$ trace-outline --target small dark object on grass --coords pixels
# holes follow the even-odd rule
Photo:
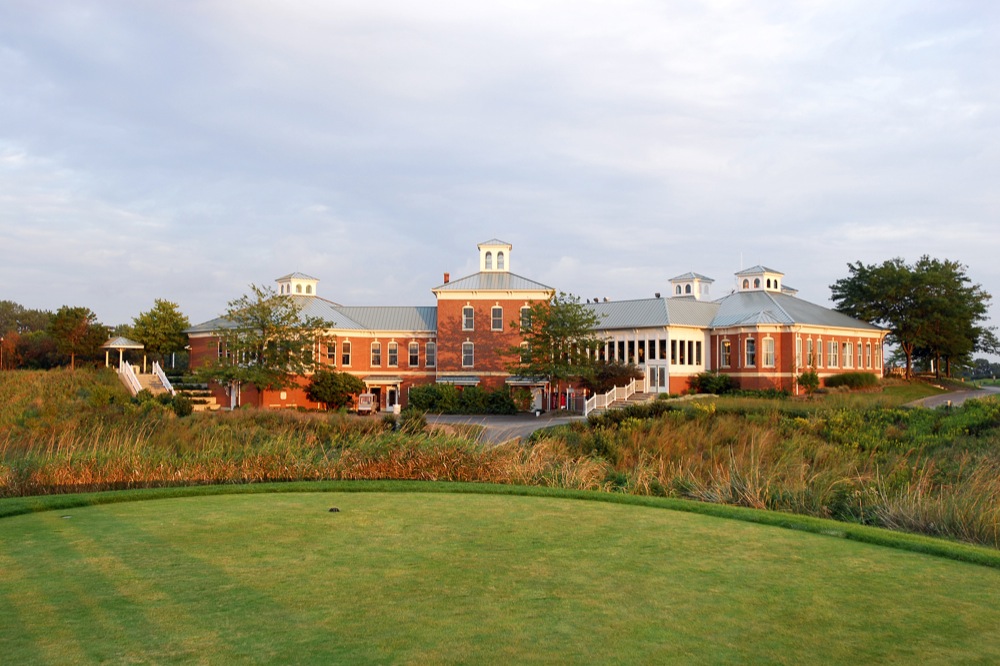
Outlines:
[[[329,512],[338,512],[341,510],[337,507],[331,507],[329,510]]]

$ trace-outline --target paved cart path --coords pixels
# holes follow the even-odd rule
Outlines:
[[[557,412],[548,412],[536,418],[533,414],[503,415],[427,415],[428,424],[466,424],[482,426],[484,430],[480,438],[481,442],[489,444],[498,444],[518,438],[524,438],[539,429],[585,419],[582,415]]]
[[[954,406],[961,405],[966,399],[974,399],[987,397],[993,395],[1000,395],[1000,387],[982,387],[984,388],[961,391],[956,391],[928,397],[908,403],[904,406],[913,407],[919,406],[933,408],[945,405],[949,402]]]

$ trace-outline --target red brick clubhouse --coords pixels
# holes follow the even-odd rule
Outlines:
[[[731,375],[742,388],[774,388],[796,391],[795,376],[814,367],[821,377],[844,372],[870,372],[881,375],[884,330],[835,311],[797,298],[796,292],[783,284],[783,274],[761,265],[737,272],[736,289],[722,298],[710,300],[711,279],[693,272],[671,279],[669,297],[587,303],[601,319],[598,332],[604,340],[601,358],[636,365],[644,370],[648,392],[680,393],[687,389],[689,377],[707,370]],[[534,301],[548,301],[555,289],[511,272],[511,244],[495,239],[479,244],[479,272],[452,281],[446,272],[443,283],[431,289],[438,302],[433,306],[344,306],[317,295],[318,279],[296,272],[278,279],[279,292],[296,300],[304,313],[332,322],[331,329],[317,332],[316,364],[356,375],[377,395],[383,408],[406,404],[409,387],[433,382],[494,388],[506,385],[531,388],[539,405],[547,387],[541,382],[509,375],[499,351],[520,343],[520,316]],[[219,318],[188,329],[192,368],[197,368],[221,354],[218,333],[227,323]],[[251,387],[242,391],[240,403],[271,407],[319,407],[307,399],[303,388],[258,391]],[[223,387],[213,387],[220,402],[230,404]]]

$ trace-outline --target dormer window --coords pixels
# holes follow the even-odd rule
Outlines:
[[[504,261],[504,252],[497,252],[497,270],[505,270]]]
[[[676,295],[681,295],[682,293],[682,289],[680,285],[677,285],[675,291]]]
[[[490,252],[486,252],[485,257],[485,270],[492,270],[493,266],[492,253]]]
[[[744,278],[742,286],[745,289],[749,289],[749,280]]]
[[[686,285],[685,286],[685,294],[690,294],[692,293],[692,289],[690,284]]]
[[[302,286],[301,284],[297,284],[296,283],[295,288],[297,294],[301,294],[302,292]]]
[[[306,285],[305,293],[308,294],[312,294],[312,286],[310,285]]]

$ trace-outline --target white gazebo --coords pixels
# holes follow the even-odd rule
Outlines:
[[[106,367],[110,367],[110,362],[109,355],[111,350],[117,350],[119,353],[119,368],[121,367],[123,359],[123,352],[127,349],[133,349],[144,350],[144,345],[124,337],[119,336],[109,340],[100,347],[106,351]],[[145,372],[146,358],[144,354],[143,365],[143,372]]]

